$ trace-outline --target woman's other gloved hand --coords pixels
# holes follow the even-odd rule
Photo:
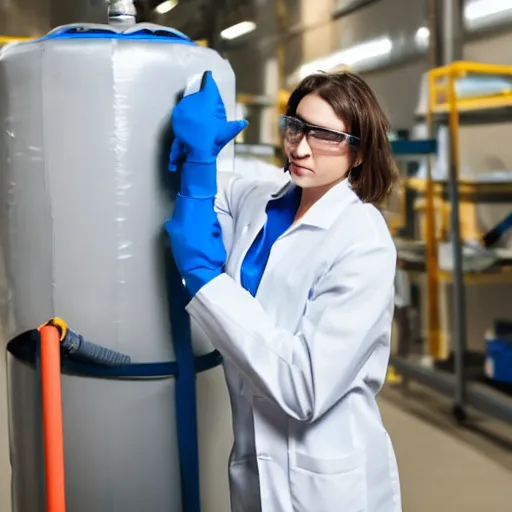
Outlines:
[[[173,111],[172,122],[175,138],[171,150],[169,168],[172,172],[177,170],[179,163],[184,160],[181,170],[181,191],[177,196],[173,216],[166,224],[175,261],[190,293],[193,297],[203,286],[222,273],[227,257],[222,238],[221,228],[214,207],[217,190],[217,176],[216,159],[222,148],[247,126],[247,121],[227,121],[225,107],[211,72],[207,72],[200,91],[183,98]]]
[[[180,162],[183,162],[181,179],[182,183],[181,194],[192,197],[205,197],[215,195],[217,190],[216,181],[216,160],[221,150],[247,126],[247,121],[243,120],[233,121],[228,121],[224,104],[216,83],[210,71],[206,71],[201,88],[198,92],[184,97],[174,109],[172,116],[172,125],[175,137],[171,149],[169,167],[171,172],[176,171]]]

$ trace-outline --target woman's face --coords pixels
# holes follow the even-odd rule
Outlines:
[[[337,139],[331,140],[320,133],[320,137],[315,137],[315,132],[311,131],[308,136],[296,137],[288,136],[285,129],[284,138],[284,151],[290,163],[289,170],[295,184],[302,188],[330,187],[343,180],[352,166],[357,165],[354,161],[354,153],[346,140],[341,142]],[[295,117],[306,123],[317,127],[330,129],[339,132],[348,132],[348,128],[342,120],[338,118],[329,104],[319,96],[315,94],[309,94],[302,99],[297,108]]]

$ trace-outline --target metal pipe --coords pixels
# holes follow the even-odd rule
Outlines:
[[[462,245],[460,232],[459,169],[459,145],[458,140],[459,122],[456,101],[455,81],[457,77],[453,76],[450,79],[449,91],[450,101],[450,137],[449,194],[451,209],[451,237],[453,264],[452,293],[453,306],[452,325],[452,343],[454,354],[456,382],[455,397],[455,406],[464,407],[466,381],[465,377],[466,329],[466,312]]]
[[[408,361],[400,357],[392,357],[390,363],[397,372],[404,377],[425,385],[443,395],[449,397],[453,396],[457,385],[454,375],[429,368],[422,367],[420,364]],[[512,425],[512,400],[506,396],[500,394],[484,387],[478,384],[470,384],[467,390],[467,404],[470,406],[483,413]]]
[[[337,9],[331,15],[333,20],[336,20],[340,18],[348,15],[358,11],[365,7],[367,7],[379,1],[380,0],[347,0],[344,6]]]
[[[406,378],[413,380],[430,388],[445,396],[451,397],[455,386],[453,374],[443,373],[420,365],[420,364],[409,361],[401,357],[392,356],[390,359],[390,365],[392,365],[396,372]]]
[[[108,6],[108,14],[109,24],[117,26],[121,28],[133,26],[136,22],[137,11],[133,0],[110,0]]]
[[[442,42],[440,26],[439,6],[440,0],[428,0],[428,16],[429,42],[428,50],[429,58],[429,63],[431,68],[435,68],[442,65]]]
[[[432,33],[432,28],[428,22],[426,26],[417,27],[417,29],[405,31],[392,31],[388,34],[382,34],[390,37],[393,42],[393,52],[372,59],[371,63],[365,63],[365,71],[372,71],[398,64],[412,58],[426,55],[428,48],[424,43],[419,44],[414,40],[418,30],[423,30],[428,27]],[[313,23],[306,22],[288,26],[286,30],[263,37],[249,36],[241,42],[224,42],[226,50],[237,49],[247,45],[257,45],[264,49],[281,41],[287,42],[305,32],[316,30],[333,22],[330,15],[317,22]],[[465,35],[466,40],[474,40],[494,29],[512,25],[512,11],[505,11],[503,15],[473,20],[466,19],[464,24],[459,24],[458,31],[458,40],[460,45],[461,37]],[[442,13],[443,9],[441,3],[447,0],[428,0],[439,5],[434,7],[438,14],[436,23],[439,36],[435,41],[438,45],[435,58],[440,60],[435,67],[441,66],[446,57],[440,42],[445,31]],[[445,52],[453,56],[455,60],[460,60],[462,56],[462,47],[458,46],[458,54],[451,49],[457,50],[456,45]],[[356,40],[354,44],[364,43],[366,40]],[[432,35],[429,41],[433,41]],[[459,14],[462,9],[458,9]]]
[[[458,137],[459,125],[455,81],[458,77],[453,71],[449,78],[448,90],[450,109],[449,121],[450,131],[449,158],[449,194],[451,210],[451,239],[453,263],[452,282],[452,296],[453,304],[452,327],[452,345],[454,354],[456,387],[454,395],[455,407],[463,408],[465,404],[466,393],[465,370],[464,366],[466,349],[466,315],[463,264],[463,251],[460,233],[459,188],[459,142]],[[444,60],[446,64],[461,60],[463,55],[462,6],[461,0],[444,0]]]
[[[226,0],[217,0],[215,5],[212,4],[209,14],[211,17],[212,22],[210,28],[210,32],[208,37],[209,43],[209,47],[217,51],[222,54],[223,50],[222,47],[223,43],[222,39],[220,35],[222,28],[226,28],[222,24],[223,20],[222,13],[226,11],[227,7]]]
[[[279,40],[276,46],[276,50],[278,62],[278,87],[280,91],[286,88],[286,67],[285,63],[286,59],[286,46],[284,40]],[[276,0],[276,17],[278,32],[284,34],[287,30],[287,8],[285,0]]]
[[[444,64],[448,64],[462,59],[463,51],[463,33],[462,31],[463,23],[462,19],[463,15],[463,8],[461,0],[443,0],[444,38],[443,52]]]
[[[426,201],[426,258],[427,280],[428,318],[429,335],[428,339],[429,353],[432,358],[438,359],[440,355],[440,334],[439,301],[439,279],[438,246],[434,197],[434,187],[432,173],[432,163],[430,155],[427,160],[427,176],[425,193]],[[429,139],[436,138],[433,115],[434,104],[433,103],[433,93],[435,80],[431,72],[428,75],[428,106],[426,118]]]

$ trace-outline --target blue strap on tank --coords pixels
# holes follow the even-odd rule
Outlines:
[[[176,361],[157,363],[131,363],[118,366],[106,366],[73,361],[71,356],[63,356],[61,360],[62,373],[73,374],[87,377],[128,379],[139,378],[152,378],[176,376],[176,414],[183,512],[200,512],[200,494],[196,383],[196,374],[214,368],[222,363],[222,357],[217,350],[203,356],[195,357],[192,349],[190,320],[185,308],[189,298],[176,268],[173,264],[169,269],[167,277],[167,284],[169,292],[169,306]],[[8,343],[7,349],[16,358],[35,365],[39,378],[39,354],[40,338],[38,329],[34,329],[21,334]]]
[[[177,361],[152,363],[133,363],[116,366],[107,366],[78,362],[63,357],[61,361],[61,369],[63,374],[75,375],[79,376],[110,379],[126,379],[179,377],[181,372]],[[16,358],[26,363],[36,365],[39,343],[39,333],[36,329],[21,334],[8,343],[7,350]],[[217,350],[201,356],[194,357],[194,373],[201,373],[212,369],[222,364],[222,358]]]
[[[183,512],[200,512],[200,490],[197,409],[196,383],[193,351],[191,339],[191,328],[190,319],[185,308],[190,299],[169,250],[166,262],[173,263],[168,265],[167,283],[169,311],[171,322],[175,353],[180,373],[176,381],[176,391],[177,431],[180,460],[182,503]]]
[[[129,32],[117,32],[105,26],[105,28],[95,27],[65,26],[51,32],[40,38],[28,42],[23,44],[31,44],[51,40],[74,39],[110,39],[115,40],[172,43],[194,46],[198,45],[182,33],[176,30],[172,29],[151,30],[147,28],[143,28]]]

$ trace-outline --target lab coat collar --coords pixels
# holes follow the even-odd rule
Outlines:
[[[351,187],[348,179],[345,179],[333,187],[311,207],[296,225],[306,225],[316,227],[322,229],[329,229],[345,207],[350,203],[358,201],[358,197]],[[279,199],[294,189],[296,186],[291,180],[272,195],[272,199]]]

